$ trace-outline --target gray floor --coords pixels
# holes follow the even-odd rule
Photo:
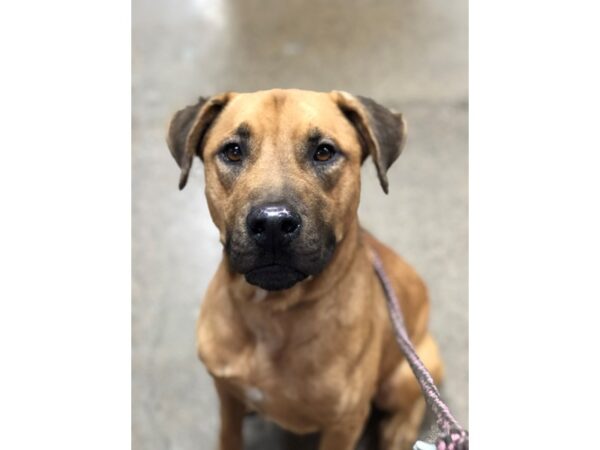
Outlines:
[[[390,196],[382,194],[371,166],[364,166],[360,213],[363,224],[409,260],[427,280],[432,298],[432,327],[439,340],[447,366],[447,380],[442,390],[460,421],[468,425],[468,202],[467,1],[442,2],[431,0],[341,1],[313,1],[133,0],[133,14],[133,449],[212,449],[215,444],[218,410],[211,383],[194,354],[194,328],[200,300],[221,255],[217,233],[209,218],[204,196],[201,166],[196,162],[188,187],[180,193],[177,188],[178,170],[164,143],[165,128],[171,113],[202,95],[228,90],[247,91],[273,87],[294,87],[321,90],[339,89],[372,97],[404,113],[410,125],[407,149],[390,172]],[[247,449],[314,448],[315,438],[295,439],[255,417],[246,421]]]

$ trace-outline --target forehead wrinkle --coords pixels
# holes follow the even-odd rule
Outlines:
[[[241,138],[242,139],[250,139],[250,138],[252,134],[250,126],[247,122],[244,121],[239,124],[235,130],[233,134]]]
[[[278,91],[276,91],[272,93],[271,100],[271,105],[273,109],[276,114],[279,113],[284,106],[286,102],[287,98],[284,94]]]
[[[318,127],[314,126],[314,127],[309,128],[307,135],[307,139],[309,143],[314,144],[315,144],[322,139],[324,135],[323,133]]]

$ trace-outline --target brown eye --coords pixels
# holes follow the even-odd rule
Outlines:
[[[222,152],[224,157],[226,161],[233,162],[240,162],[242,159],[242,151],[240,145],[236,143],[228,143],[224,148]]]
[[[320,144],[317,148],[313,156],[313,160],[320,162],[324,162],[328,161],[332,159],[336,152],[333,146],[329,144]]]

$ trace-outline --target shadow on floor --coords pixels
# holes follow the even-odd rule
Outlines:
[[[278,450],[318,450],[319,438],[319,434],[315,433],[307,435],[298,435],[288,432],[271,422],[265,420],[256,414],[252,414],[246,417],[244,425],[244,432],[245,450],[263,450],[267,449]],[[379,410],[373,409],[356,450],[378,450],[378,430],[381,420],[385,418],[385,414]],[[428,412],[421,429],[420,436],[430,436],[432,428],[434,427],[434,420],[432,414]]]

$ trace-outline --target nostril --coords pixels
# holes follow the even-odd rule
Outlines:
[[[299,226],[298,222],[290,218],[287,218],[282,220],[281,225],[281,230],[286,234],[290,234],[297,230]]]
[[[262,218],[256,218],[250,225],[250,231],[254,234],[260,234],[264,232],[266,227],[266,219]]]

